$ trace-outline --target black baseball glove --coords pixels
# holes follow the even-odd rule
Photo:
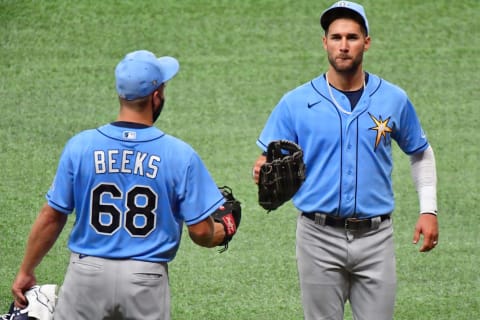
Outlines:
[[[234,196],[230,187],[227,186],[219,187],[219,188],[226,200],[224,204],[217,209],[212,215],[215,222],[219,222],[224,226],[225,232],[225,240],[219,245],[224,247],[219,251],[224,253],[228,248],[228,244],[232,239],[238,228],[240,224],[241,218],[241,203]]]
[[[298,144],[286,140],[277,140],[272,142],[268,145],[267,152],[267,159],[260,169],[258,185],[258,194],[259,204],[265,209],[269,211],[274,210],[293,197],[305,180],[305,165],[303,161],[303,152]]]

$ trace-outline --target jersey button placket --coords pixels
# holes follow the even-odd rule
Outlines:
[[[353,214],[354,210],[355,185],[356,183],[355,179],[356,175],[355,169],[356,159],[355,149],[353,147],[353,143],[350,141],[355,141],[356,137],[355,127],[354,123],[351,123],[351,119],[348,120],[349,124],[346,131],[344,149],[342,162],[343,162],[342,169],[343,167],[343,175],[342,187],[343,193],[342,197],[341,210],[343,214]]]

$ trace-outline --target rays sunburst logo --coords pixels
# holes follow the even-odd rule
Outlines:
[[[391,133],[393,131],[391,127],[388,126],[390,119],[390,117],[384,120],[382,120],[382,116],[380,114],[379,119],[375,118],[376,117],[369,113],[369,115],[373,121],[375,125],[374,127],[369,128],[369,130],[373,130],[376,131],[375,148],[376,149],[382,139],[382,136],[384,138],[384,142],[386,142],[387,137],[387,133]]]

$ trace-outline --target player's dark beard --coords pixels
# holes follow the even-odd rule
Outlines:
[[[351,61],[351,65],[348,67],[342,67],[337,64],[335,57],[329,55],[328,58],[330,64],[335,70],[337,72],[340,74],[355,74],[356,72],[359,68],[361,64],[363,59],[363,55],[358,56],[357,58]]]
[[[162,99],[158,108],[156,109],[158,110],[154,110],[154,106],[152,102],[152,106],[153,114],[153,123],[155,123],[158,118],[159,117],[164,105],[165,101],[165,99]]]

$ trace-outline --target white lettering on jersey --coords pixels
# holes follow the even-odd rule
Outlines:
[[[130,157],[133,153],[133,151],[131,150],[123,150],[122,157],[122,161],[121,172],[124,173],[131,173],[132,171],[128,166],[130,162],[129,156]]]
[[[155,162],[160,162],[160,157],[154,155],[149,158],[148,167],[148,168],[152,170],[152,172],[148,172],[146,175],[147,177],[152,178],[152,179],[156,177],[158,169],[158,167]]]
[[[94,158],[95,170],[96,174],[102,174],[106,172],[105,161],[105,155],[103,151],[94,151]]]
[[[119,169],[114,167],[114,166],[116,163],[117,162],[115,158],[118,155],[119,151],[117,150],[108,150],[108,160],[109,164],[108,169],[109,173],[118,173],[119,171]]]
[[[132,173],[143,176],[144,175],[143,168],[143,162],[147,156],[147,153],[142,153],[138,152],[136,155],[134,170],[134,172]]]
[[[127,174],[131,174],[148,177],[154,180],[157,176],[159,168],[160,157],[157,155],[149,155],[148,153],[140,152],[136,152],[132,150],[122,150],[112,149],[107,151],[101,150],[94,151],[94,158],[95,174],[103,174],[107,173],[112,174],[118,173]]]

